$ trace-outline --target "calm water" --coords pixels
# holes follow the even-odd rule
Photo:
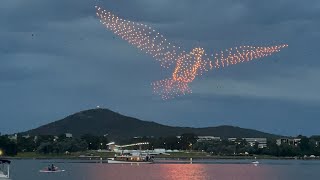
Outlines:
[[[162,161],[158,164],[132,165],[125,165],[97,163],[85,163],[80,161],[60,160],[48,161],[50,160],[13,160],[11,168],[11,176],[13,180],[106,180],[110,179],[115,180],[130,180],[128,179],[137,180],[189,180],[187,179],[206,180],[320,180],[320,161],[283,160],[260,160],[261,164],[257,166],[249,163],[249,160],[218,160],[194,161],[193,164],[189,164],[181,162],[166,162]],[[39,173],[39,170],[51,163],[52,161],[59,167],[66,170],[66,172],[50,174],[48,173]]]

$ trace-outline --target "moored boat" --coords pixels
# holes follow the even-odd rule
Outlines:
[[[255,160],[251,162],[251,163],[256,165],[260,163],[260,162],[256,160],[256,156],[255,159]]]
[[[108,163],[117,164],[150,164],[154,162],[152,156],[148,155],[143,156],[143,155],[139,153],[137,154],[122,154],[119,156],[115,156],[114,158],[110,158],[108,159]]]
[[[0,159],[0,180],[10,180],[10,165],[11,161],[3,159]]]

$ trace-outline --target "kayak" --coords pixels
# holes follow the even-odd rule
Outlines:
[[[55,171],[47,170],[41,170],[38,172],[45,173],[54,173],[63,172],[66,170],[53,170]]]

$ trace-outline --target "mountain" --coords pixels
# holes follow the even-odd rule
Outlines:
[[[217,136],[222,138],[233,137],[265,137],[270,138],[279,137],[279,136],[254,130],[231,126],[223,126],[202,128],[180,127],[175,127],[159,124],[154,122],[144,121],[134,118],[125,116],[107,109],[97,109],[93,109],[79,112],[59,120],[26,132],[23,134],[36,135],[58,135],[66,133],[72,133],[75,138],[85,134],[102,135],[108,134],[109,139],[120,139],[131,138],[137,136],[151,136],[158,137],[163,136],[180,135],[184,133],[194,133],[197,135]]]

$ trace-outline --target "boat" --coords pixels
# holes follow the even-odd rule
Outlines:
[[[38,171],[41,173],[56,173],[63,172],[66,170],[62,170],[57,167],[53,165],[52,165],[48,167]]]
[[[63,172],[66,170],[56,170],[52,171],[53,170],[47,170],[43,169],[45,170],[41,170],[38,172],[45,173],[56,173]]]
[[[11,161],[3,159],[0,159],[0,180],[10,180],[10,165]]]
[[[255,159],[255,160],[251,162],[251,163],[256,165],[260,163],[260,162],[256,160],[256,156]]]
[[[108,159],[108,163],[115,164],[149,164],[154,163],[153,156],[148,155],[143,155],[140,153],[128,153],[126,154],[122,154],[119,156],[116,155],[114,158],[110,158]]]

